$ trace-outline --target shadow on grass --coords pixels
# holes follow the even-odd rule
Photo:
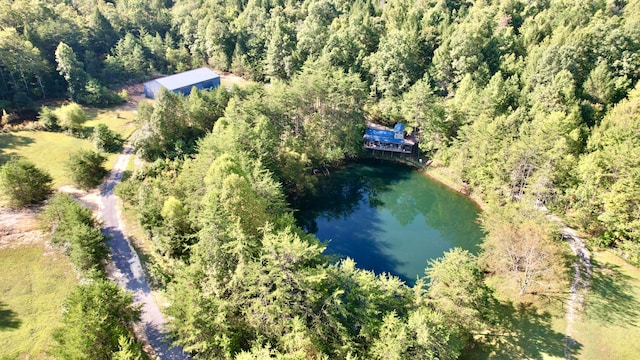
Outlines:
[[[625,327],[630,326],[637,326],[640,316],[640,312],[637,307],[637,303],[633,293],[634,289],[631,284],[632,278],[622,272],[622,270],[619,266],[612,264],[608,264],[594,263],[594,269],[591,281],[590,295],[587,299],[587,303],[586,316],[607,325],[613,325]]]
[[[11,158],[17,155],[5,153],[8,150],[13,150],[17,147],[25,146],[30,144],[34,142],[33,138],[11,134],[13,133],[0,133],[0,166],[6,162]]]
[[[4,308],[7,306],[4,303],[0,302],[0,331],[7,329],[15,329],[20,327],[21,321],[13,310]]]
[[[583,345],[572,339],[567,339],[564,334],[556,331],[552,327],[553,315],[548,312],[542,312],[530,305],[514,305],[510,303],[501,303],[495,307],[499,317],[499,326],[487,336],[484,342],[478,342],[475,348],[467,349],[461,358],[466,359],[541,359],[549,357],[557,357],[571,359],[577,359]],[[567,340],[571,348],[571,353],[565,355],[564,348]]]

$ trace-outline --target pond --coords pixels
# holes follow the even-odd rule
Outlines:
[[[418,276],[423,276],[428,260],[437,258],[453,247],[460,247],[476,254],[483,234],[477,222],[479,208],[469,199],[413,169],[403,165],[372,160],[350,164],[321,179],[314,193],[296,200],[296,219],[305,230],[316,235],[321,241],[328,242],[327,253],[354,259],[360,268],[372,270],[377,273],[388,272],[401,278],[410,285],[414,284]]]

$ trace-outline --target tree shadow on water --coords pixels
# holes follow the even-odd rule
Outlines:
[[[514,305],[510,303],[500,303],[496,308],[498,318],[498,327],[489,334],[483,342],[479,342],[474,348],[467,349],[462,358],[467,359],[542,359],[550,356],[571,359],[577,359],[583,345],[571,338],[566,338],[564,334],[556,331],[552,328],[553,314],[541,311],[530,305],[526,304]],[[565,345],[569,341],[570,352],[565,354]]]
[[[607,325],[613,325],[625,327],[636,327],[640,320],[640,313],[637,307],[637,302],[633,294],[634,288],[631,282],[632,278],[622,272],[622,270],[619,266],[612,264],[602,264],[594,262],[594,266],[589,295],[587,299],[586,316]]]
[[[21,321],[18,317],[16,312],[10,309],[8,309],[4,303],[0,302],[0,331],[7,329],[15,329],[20,327]]]

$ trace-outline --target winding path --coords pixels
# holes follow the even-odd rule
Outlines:
[[[158,306],[153,298],[144,274],[140,260],[127,239],[124,233],[117,206],[117,199],[113,192],[114,187],[120,182],[134,148],[127,145],[117,159],[116,163],[109,176],[102,186],[100,196],[101,214],[103,222],[103,233],[111,238],[109,242],[112,263],[114,267],[108,276],[122,287],[132,292],[135,303],[142,306],[141,324],[147,339],[159,359],[187,359],[191,358],[179,347],[170,347],[164,328],[166,321]]]
[[[551,220],[560,225],[560,232],[569,245],[571,249],[577,257],[573,267],[573,278],[570,289],[570,295],[567,304],[567,314],[566,312],[567,323],[565,331],[565,338],[564,351],[565,359],[572,359],[572,348],[577,344],[573,336],[573,323],[580,310],[584,305],[585,293],[590,285],[593,267],[591,260],[590,253],[583,242],[573,229],[567,226],[561,219],[554,215],[549,215]]]

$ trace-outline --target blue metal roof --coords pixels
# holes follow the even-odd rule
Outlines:
[[[161,78],[148,82],[157,82],[169,91],[178,89],[220,77],[219,75],[213,71],[205,67],[192,70]]]
[[[399,132],[403,132],[405,129],[405,125],[401,123],[399,123],[394,126],[394,132],[399,133]]]
[[[390,137],[384,136],[380,136],[368,134],[365,134],[363,138],[364,138],[364,140],[374,141],[378,141],[383,143],[404,144],[406,140],[402,139],[397,139],[392,136]]]
[[[365,129],[365,134],[375,136],[385,137],[389,137],[393,138],[394,136],[394,132],[389,130],[381,130],[369,128]]]

